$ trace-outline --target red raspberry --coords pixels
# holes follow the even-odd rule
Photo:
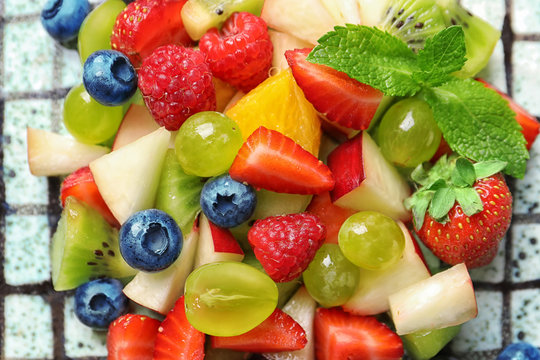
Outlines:
[[[273,46],[270,39],[265,21],[255,15],[245,12],[240,12],[232,15],[225,23],[220,33],[215,27],[208,31],[201,39],[199,43],[200,50],[205,53],[214,76],[227,82],[245,92],[250,90],[267,78],[272,61]]]
[[[326,228],[316,215],[306,213],[272,216],[261,220],[257,220],[248,233],[248,240],[254,250],[255,255],[269,276],[276,282],[286,282],[297,278],[307,267],[324,241],[326,234]]]
[[[138,83],[145,102],[157,123],[169,130],[177,130],[186,119],[197,112],[216,110],[216,99],[214,86],[212,80],[212,74],[203,54],[199,51],[174,45],[167,45],[157,49],[148,57],[144,60],[138,74]]]

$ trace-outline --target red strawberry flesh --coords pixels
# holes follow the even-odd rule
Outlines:
[[[153,355],[154,345],[160,323],[160,321],[141,315],[128,314],[120,317],[111,323],[107,336],[107,348],[109,360],[151,360]]]

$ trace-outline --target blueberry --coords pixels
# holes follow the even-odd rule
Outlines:
[[[146,209],[138,212],[132,215],[121,227],[119,237],[121,254],[126,262],[134,268],[148,272],[155,272],[160,271],[170,266],[178,257],[181,251],[183,243],[183,237],[181,231],[173,218],[163,211],[155,209]]]
[[[207,182],[203,187],[201,194],[200,202],[203,212],[210,221],[221,227],[229,228],[239,225],[249,219],[255,210],[256,202],[256,194],[254,189],[250,186],[234,180],[228,175],[223,175]]]
[[[123,292],[123,285],[119,280],[107,278],[90,281],[78,287],[75,292],[75,314],[83,324],[93,328],[102,329],[106,329],[112,321],[127,312],[129,303],[128,299]]]
[[[41,12],[41,22],[48,33],[55,39],[61,42],[64,42],[75,38],[78,34],[79,29],[83,21],[91,9],[88,0],[48,0]]]
[[[137,89],[137,75],[135,70],[127,57],[123,54],[114,50],[98,50],[90,55],[84,63],[83,74],[83,82],[86,90],[95,100],[104,105],[109,106],[115,106],[120,105],[130,99]]]
[[[497,360],[540,360],[540,352],[537,348],[530,344],[525,342],[518,342],[508,346],[501,352],[497,358]]]

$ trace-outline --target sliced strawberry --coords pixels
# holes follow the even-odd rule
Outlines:
[[[163,45],[173,44],[180,45],[189,46],[192,42],[184,27],[181,16],[181,11],[187,0],[138,0],[131,3],[118,15],[111,38],[111,45],[112,49],[117,50],[125,54],[130,60],[134,67],[138,68],[144,58],[151,54],[153,50]]]
[[[375,317],[351,315],[338,308],[317,308],[314,322],[315,334],[315,347],[318,360],[400,360],[404,353],[402,341],[400,337],[384,324],[379,322]]]
[[[160,327],[156,338],[154,352],[153,360],[202,360],[204,357],[204,347],[205,335],[196,329],[189,323],[185,314],[184,297],[182,296],[176,302],[172,310],[170,310]]]
[[[356,212],[355,210],[342,208],[332,203],[329,191],[321,194],[313,196],[312,200],[306,211],[317,216],[326,228],[326,238],[325,243],[338,243],[338,234],[342,224],[345,220]]]
[[[152,360],[154,345],[160,322],[160,321],[141,315],[127,314],[113,321],[109,327],[107,338],[107,342],[108,360]]]
[[[246,333],[237,336],[225,337],[211,336],[211,343],[212,347],[249,352],[267,352],[290,351],[299,350],[305,347],[307,340],[305,331],[293,318],[278,308],[264,321],[259,325]]]
[[[109,224],[116,227],[120,227],[119,223],[111,212],[100,194],[89,167],[85,166],[77,170],[65,178],[61,186],[60,193],[62,206],[64,206],[65,200],[68,196],[73,196],[79,200],[87,204],[99,212]]]
[[[327,166],[288,137],[276,131],[259,126],[248,138],[239,151],[229,171],[230,176],[237,181],[246,182],[255,187],[282,193],[305,194],[316,194],[333,189],[334,182],[331,172]]]
[[[519,105],[511,98],[506,94],[496,88],[482,79],[476,79],[487,87],[492,89],[498,92],[504,99],[508,101],[510,107],[516,114],[516,120],[522,128],[522,132],[527,142],[526,146],[529,151],[533,143],[538,135],[540,131],[540,123],[535,117],[530,114],[523,108]]]
[[[343,73],[324,65],[311,63],[305,60],[311,49],[296,49],[285,52],[285,56],[297,83],[304,93],[308,101],[312,103],[316,110],[325,115],[329,120],[349,128],[360,130],[367,129],[383,98],[382,92],[368,85],[363,84]]]

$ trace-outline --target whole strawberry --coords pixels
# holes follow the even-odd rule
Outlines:
[[[264,20],[250,13],[240,12],[232,15],[225,23],[220,32],[215,28],[208,31],[201,39],[199,43],[200,50],[205,53],[211,69],[214,75],[245,92],[249,91],[267,78],[272,61],[273,46],[268,33],[267,26]]]
[[[326,234],[326,229],[317,216],[307,213],[301,213],[278,216],[272,216],[261,220],[257,220],[248,233],[248,240],[252,247],[256,256],[269,276],[276,282],[286,282],[297,278],[307,267],[324,241]]]
[[[503,177],[499,172],[506,164],[495,161],[473,164],[462,158],[450,160],[443,156],[428,175],[417,169],[413,177],[419,179],[425,185],[406,202],[414,211],[416,232],[425,245],[441,260],[452,265],[464,263],[470,268],[485,266],[491,262],[496,255],[499,243],[504,236],[511,222],[512,210],[512,196]],[[428,212],[423,215],[428,207]]]
[[[188,117],[198,112],[216,110],[216,99],[214,86],[212,80],[212,74],[203,54],[199,50],[172,45],[166,45],[158,48],[144,60],[138,74],[139,88],[147,106],[157,123],[169,130],[177,130]]]

